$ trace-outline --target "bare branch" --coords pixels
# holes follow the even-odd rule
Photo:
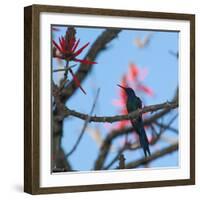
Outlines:
[[[60,72],[65,71],[65,72],[72,68],[76,66],[78,64],[74,64],[74,65],[64,68],[60,69],[56,69],[52,71],[54,72]]]
[[[118,115],[109,117],[107,116],[102,117],[96,116],[89,116],[83,113],[78,112],[73,110],[71,110],[67,108],[66,109],[64,113],[67,116],[71,115],[75,117],[79,118],[83,120],[88,120],[86,119],[90,118],[90,122],[103,122],[101,123],[107,122],[111,123],[124,120],[128,120],[137,118],[140,115],[144,113],[151,112],[151,113],[162,109],[173,109],[178,107],[178,102],[174,101],[176,102],[167,102],[159,104],[153,105],[151,105],[130,113],[126,115]]]
[[[170,53],[168,54],[172,54],[171,55],[176,57],[178,60],[179,56],[179,52],[175,52],[171,50],[167,51]]]
[[[151,162],[152,161],[157,159],[163,156],[173,152],[177,150],[178,150],[178,143],[174,143],[176,144],[173,144],[168,147],[164,148],[161,150],[157,151],[150,156],[146,158],[139,159],[139,160],[128,163],[125,167],[126,169],[130,169],[140,167],[138,166],[143,165]]]
[[[177,129],[162,123],[156,122],[155,123],[156,125],[162,128],[166,128],[171,131],[177,133],[178,133],[178,130]]]

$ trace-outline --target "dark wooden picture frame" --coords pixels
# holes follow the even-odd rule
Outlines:
[[[42,5],[41,5],[34,5],[24,8],[24,96],[25,94],[24,101],[24,191],[31,194],[41,194],[54,193],[71,192],[94,191],[103,190],[122,189],[156,187],[166,186],[187,185],[195,184],[195,16],[190,14],[183,14],[140,11],[115,10],[107,9],[85,8]],[[104,16],[112,16],[149,18],[158,19],[187,20],[190,24],[190,178],[188,179],[143,182],[123,183],[102,184],[90,185],[69,186],[57,187],[40,187],[40,108],[40,75],[40,54],[39,49],[40,41],[40,37],[39,33],[40,29],[40,12],[60,13],[87,14],[93,16],[97,15]]]

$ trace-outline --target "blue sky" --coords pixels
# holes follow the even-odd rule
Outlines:
[[[123,74],[127,73],[129,67],[129,63],[134,63],[141,69],[145,69],[149,72],[146,77],[142,82],[154,91],[154,95],[150,96],[136,92],[141,98],[144,104],[147,105],[161,103],[168,100],[170,101],[174,94],[178,83],[178,61],[176,57],[172,56],[169,51],[178,52],[178,33],[174,32],[131,30],[122,30],[118,37],[108,44],[108,49],[99,55],[96,61],[98,64],[94,65],[91,73],[82,84],[88,95],[84,95],[79,89],[67,103],[67,105],[70,109],[74,109],[80,112],[89,113],[97,90],[99,87],[101,89],[100,93],[94,114],[99,115],[105,115],[110,116],[119,114],[119,108],[112,104],[112,100],[119,98],[117,84],[119,84]],[[91,137],[87,130],[77,149],[69,159],[76,170],[90,170],[96,158],[99,148],[95,141]],[[83,126],[83,121],[72,117],[65,120],[63,129],[64,131],[62,142],[63,149],[67,152],[72,148]],[[95,40],[105,29],[85,27],[76,28],[77,31],[76,38],[80,38],[80,47],[90,41],[90,45],[81,54],[78,58],[84,58],[85,54]],[[159,159],[151,163],[149,167],[166,167],[177,166],[178,162],[178,154],[175,152]],[[142,39],[149,34],[153,34],[152,35],[149,45],[142,49],[137,47],[134,43],[134,39],[138,37]],[[142,157],[143,153],[141,149],[137,151],[127,151],[124,153],[127,162]],[[104,138],[107,135],[109,131],[103,124],[92,123],[88,126],[93,129],[98,128]],[[61,30],[53,33],[54,40],[58,41],[59,36],[64,35],[67,27],[56,27]],[[53,68],[56,69],[64,66],[64,61],[58,63],[57,59],[53,59]],[[165,146],[167,146],[166,142],[159,142],[155,147],[151,147],[152,152]],[[54,73],[53,78],[56,83],[62,77],[62,73]],[[168,131],[163,134],[166,136],[172,138],[177,138],[177,135]],[[115,147],[119,147],[124,139],[121,137],[115,141]],[[106,164],[117,153],[113,151],[108,158]],[[178,119],[173,123],[173,127],[178,128]],[[174,110],[165,120],[170,117],[176,113]],[[78,69],[78,65],[73,69],[74,73]],[[118,163],[112,166],[116,167]]]

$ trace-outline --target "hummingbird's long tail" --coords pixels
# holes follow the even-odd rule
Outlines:
[[[140,144],[143,149],[145,156],[146,158],[149,154],[150,157],[151,153],[149,148],[149,144],[148,139],[146,135],[146,133],[144,127],[143,121],[141,117],[140,116],[137,120],[133,121],[131,121],[132,125],[139,136],[139,138]]]

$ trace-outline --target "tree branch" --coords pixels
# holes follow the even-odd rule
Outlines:
[[[128,120],[137,118],[140,115],[144,113],[151,112],[151,113],[162,109],[173,109],[178,107],[178,102],[176,101],[174,102],[167,102],[159,104],[153,105],[151,105],[130,113],[126,115],[118,115],[109,117],[107,116],[100,117],[98,116],[89,116],[86,114],[75,111],[68,108],[65,109],[64,114],[64,115],[68,116],[70,115],[79,118],[83,120],[88,120],[86,119],[90,118],[90,122],[100,122],[104,123],[107,122],[111,123],[124,120]]]
[[[157,151],[150,156],[146,158],[139,159],[139,160],[128,163],[125,167],[126,169],[130,169],[138,167],[141,165],[149,163],[152,161],[157,159],[163,156],[173,152],[177,150],[178,150],[178,143],[174,143],[176,144],[173,144],[168,147],[164,148],[161,150]]]
[[[162,128],[166,128],[177,134],[178,134],[178,130],[177,129],[162,123],[156,122],[155,123],[156,125]]]
[[[65,71],[65,72],[72,68],[73,68],[78,64],[74,64],[74,65],[64,68],[58,69],[53,70],[53,72],[60,72]]]

